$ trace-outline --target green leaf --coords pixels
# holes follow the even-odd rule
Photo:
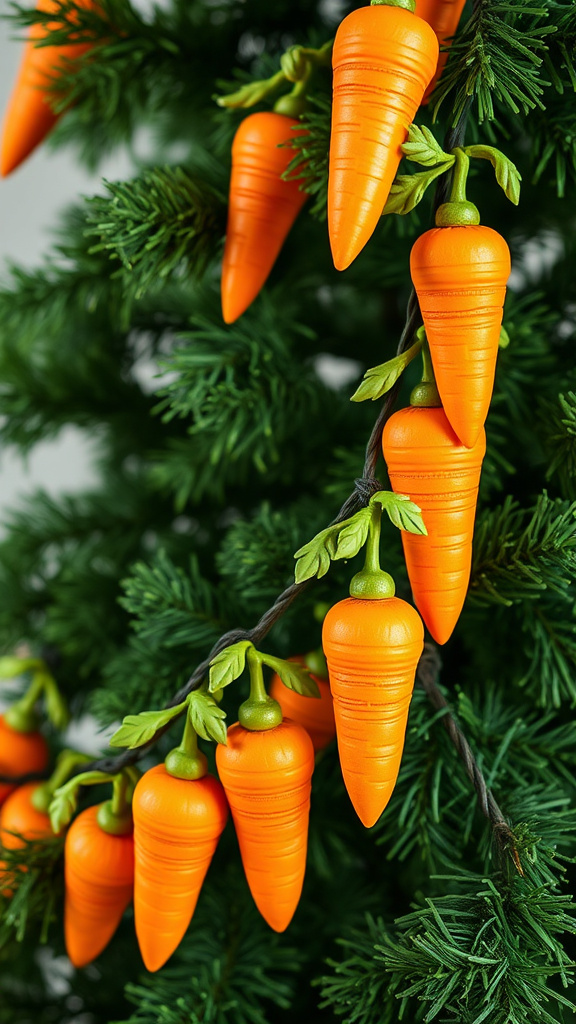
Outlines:
[[[447,161],[429,170],[412,175],[398,175],[392,185],[389,196],[383,211],[383,215],[394,213],[401,215],[406,215],[416,207],[424,196],[426,190],[433,181],[452,166],[455,158],[451,157]]]
[[[371,519],[371,509],[368,507],[362,509],[352,517],[338,534],[338,542],[336,552],[333,557],[337,559],[348,559],[354,557],[360,550],[365,543],[367,538]]]
[[[50,804],[49,813],[52,830],[57,834],[69,823],[76,810],[78,801],[79,785],[71,786],[68,784],[57,789]]]
[[[240,641],[226,648],[213,659],[210,666],[210,678],[209,689],[212,693],[228,685],[241,675],[245,667],[247,650],[252,646],[251,641]]]
[[[369,399],[373,401],[379,399],[391,389],[409,364],[421,350],[422,343],[419,339],[407,350],[384,363],[367,370],[361,383],[351,398],[351,401],[360,402]]]
[[[454,158],[449,154],[444,152],[430,129],[424,126],[413,124],[409,127],[408,141],[403,144],[401,148],[405,156],[410,160],[427,167],[435,166],[439,163],[452,163]]]
[[[322,531],[295,552],[294,556],[297,560],[295,571],[295,583],[301,583],[313,577],[322,578],[329,571],[331,558],[335,557],[337,533],[337,527],[331,527]]]
[[[55,680],[50,673],[45,671],[38,673],[42,680],[46,712],[49,720],[56,730],[61,731],[65,729],[68,724],[70,717],[69,711],[65,700],[60,693]]]
[[[195,691],[188,696],[188,711],[191,723],[198,736],[205,740],[212,740],[225,746],[227,738],[227,730],[225,721],[226,715],[225,711],[220,708],[213,697],[203,691]]]
[[[286,687],[302,696],[320,698],[320,692],[317,684],[306,667],[296,662],[288,661],[265,654],[261,654],[262,661],[276,672]]]
[[[285,72],[281,71],[270,78],[263,80],[256,80],[247,83],[234,92],[214,97],[216,103],[221,107],[231,109],[246,109],[263,101],[280,85],[286,81]]]
[[[493,147],[480,145],[473,145],[465,148],[465,153],[471,158],[488,159],[494,168],[497,182],[503,190],[507,198],[515,205],[519,204],[521,175],[513,162],[501,152]]]
[[[417,535],[427,535],[427,530],[423,520],[420,508],[408,496],[385,491],[380,491],[372,496],[371,502],[379,503],[381,507],[388,515],[391,522],[398,528]]]
[[[122,724],[109,741],[111,746],[122,747],[133,749],[144,745],[153,739],[159,730],[169,724],[172,720],[180,715],[186,706],[186,701],[173,707],[157,711],[144,711],[137,715],[129,715],[125,717]]]

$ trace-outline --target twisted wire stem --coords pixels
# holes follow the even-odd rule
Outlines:
[[[417,669],[417,678],[435,709],[444,711],[443,724],[464,765],[465,770],[474,788],[480,809],[489,822],[500,847],[509,851],[518,871],[522,872],[512,830],[489,789],[464,734],[448,710],[449,706],[437,684],[441,663],[437,648],[427,643]],[[200,687],[215,656],[227,647],[244,639],[258,645],[294,602],[314,581],[309,580],[299,584],[293,583],[280,594],[251,630],[233,629],[222,635],[214,644],[209,654],[195,669],[186,682],[172,697],[165,706],[169,708],[183,702],[187,695]],[[382,487],[376,476],[376,467],[380,456],[383,429],[395,406],[399,388],[397,382],[386,395],[367,444],[362,478],[355,480],[354,487],[333,521],[333,525],[343,521],[368,504],[371,496]],[[147,744],[119,755],[100,758],[82,767],[83,772],[97,770],[110,774],[137,763],[155,744],[172,723],[170,723]],[[398,355],[409,347],[422,320],[416,293],[412,288],[407,305],[406,321],[397,348]],[[447,152],[463,143],[471,101],[469,97],[456,125],[446,133],[444,148]],[[451,181],[451,171],[439,178],[434,199],[434,210],[448,199]],[[16,779],[0,775],[0,782],[13,782],[19,784],[45,777],[30,774]]]

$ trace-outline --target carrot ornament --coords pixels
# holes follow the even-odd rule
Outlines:
[[[419,536],[403,531],[402,537],[408,573],[415,603],[434,639],[442,645],[448,640],[457,622],[465,600],[470,575],[474,521],[481,468],[486,446],[483,428],[473,448],[466,448],[456,436],[441,405],[428,354],[424,347],[424,380],[411,393],[411,406],[392,415],[385,426],[383,434],[383,451],[393,489],[408,494],[421,507],[428,535]]]
[[[128,768],[112,776],[98,771],[86,772],[76,776],[55,792],[50,807],[50,815],[53,831],[57,834],[67,825],[75,811],[80,787],[111,782],[113,786],[112,799],[83,810],[71,825],[66,836],[64,856],[65,868],[65,896],[64,919],[65,946],[73,966],[82,967],[92,962],[109,944],[133,895],[134,865],[133,823],[130,805],[135,783],[140,774],[137,769]]]
[[[416,0],[416,14],[431,26],[437,37],[441,48],[435,73],[424,95],[423,104],[427,103],[436,85],[442,74],[448,58],[448,48],[457,29],[466,0]]]
[[[251,114],[240,124],[233,142],[227,230],[223,262],[221,288],[223,317],[226,323],[233,323],[256,298],[266,281],[287,236],[307,197],[299,181],[286,176],[294,155],[290,142],[301,129],[298,119],[305,106],[305,90],[314,66],[326,62],[331,47],[330,43],[318,50],[293,46],[282,57],[282,70],[268,80],[251,83],[233,94],[219,97],[217,102],[222,106],[233,108],[245,108],[260,102],[286,80],[295,83],[292,92],[278,99],[272,111]]]
[[[90,760],[89,756],[69,750],[63,750],[59,757],[53,774],[45,783],[30,782],[19,787],[9,795],[0,811],[0,845],[6,850],[20,850],[28,843],[54,837],[49,814],[49,807],[56,791],[68,778],[74,769]],[[0,885],[6,882],[8,872],[5,865],[0,865]]]
[[[159,712],[147,712],[126,718],[121,728],[112,738],[112,746],[140,747],[182,713],[186,715],[182,743],[167,755],[165,762],[148,770],[138,782],[133,798],[135,858],[134,904],[136,933],[143,960],[149,971],[158,971],[178,947],[192,919],[203,882],[227,820],[228,808],[221,783],[207,772],[207,759],[198,747],[198,735],[222,743],[226,740],[225,714],[207,693],[200,691],[191,693],[183,703]]]
[[[284,684],[301,693],[317,694],[317,688],[309,673],[295,662],[289,662],[258,652],[250,642],[242,641],[227,648],[212,660],[210,675],[210,689],[215,693],[239,676],[247,663],[250,675],[250,696],[239,708],[239,721],[228,729],[227,745],[218,747],[216,753],[217,768],[231,809],[247,881],[258,910],[275,931],[282,932],[288,927],[299,902],[305,875],[312,772],[314,768],[314,749],[310,737],[302,726],[282,716],[282,710],[277,701],[267,695],[263,680],[262,665],[266,664],[277,672]]]
[[[289,718],[302,726],[308,733],[312,741],[315,753],[325,748],[335,736],[335,726],[332,696],[327,678],[327,668],[324,656],[321,649],[300,657],[295,657],[288,660],[304,666],[310,671],[312,679],[316,682],[319,693],[319,699],[312,699],[308,696],[300,694],[284,685],[280,676],[275,672],[269,687],[270,697],[278,701],[284,717]]]
[[[60,26],[64,20],[60,0],[40,0],[37,10],[61,16],[59,20],[47,25],[37,24],[30,29],[17,79],[5,115],[0,154],[0,173],[4,178],[19,166],[43,140],[55,125],[59,117],[50,104],[47,90],[57,75],[62,62],[77,59],[90,47],[86,44],[75,44],[56,46],[40,45],[49,30]],[[75,0],[78,7],[90,8],[96,5],[91,0]]]
[[[5,657],[0,659],[0,679],[10,679],[25,674],[31,674],[31,683],[23,697],[12,705],[0,717],[0,775],[8,778],[44,772],[48,764],[49,752],[45,738],[38,729],[39,720],[36,708],[39,701],[43,699],[48,719],[55,728],[60,729],[66,725],[68,718],[67,708],[54,680],[41,659],[31,658]],[[0,806],[16,787],[16,783],[0,782]]]
[[[367,243],[376,228],[402,157],[401,147],[437,65],[439,49],[436,36],[428,24],[414,13],[414,0],[385,0],[351,12],[339,26],[334,43],[332,126],[329,157],[328,216],[330,240],[335,267],[339,270],[346,269]]]
[[[311,577],[325,575],[332,558],[353,558],[366,543],[365,567],[352,578],[349,598],[338,603],[328,613],[323,624],[323,646],[327,661],[334,708],[339,755],[345,784],[354,807],[363,824],[368,828],[377,821],[392,795],[401,761],[408,714],[417,664],[423,649],[424,632],[420,616],[408,603],[396,597],[393,579],[379,567],[379,549],[381,516],[384,509],[394,524],[419,534],[427,532],[419,510],[407,497],[380,491],[373,495],[368,506],[351,518],[324,531],[297,552],[296,578],[298,582]]]
[[[479,211],[465,196],[470,157],[488,160],[494,167],[497,181],[511,202],[518,204],[521,178],[516,168],[500,151],[488,146],[474,145],[444,153],[429,130],[412,126],[407,144],[403,146],[404,155],[429,169],[414,175],[401,175],[396,180],[384,213],[408,213],[417,205],[429,184],[446,171],[453,170],[449,201],[439,207],[436,214],[436,227],[419,236],[412,249],[410,262],[412,278],[419,302],[441,401],[451,427],[464,445],[473,449],[479,438],[489,409],[493,388],[507,279],[510,273],[510,254],[505,240],[493,229],[480,225]]]

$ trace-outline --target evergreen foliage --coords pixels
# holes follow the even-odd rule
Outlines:
[[[0,289],[0,443],[21,454],[72,425],[91,437],[99,481],[88,492],[68,495],[28,494],[5,518],[0,546],[0,651],[11,652],[22,640],[46,654],[76,717],[89,707],[102,727],[169,702],[225,631],[251,628],[293,578],[294,552],[331,523],[362,473],[364,449],[381,403],[349,403],[366,370],[394,357],[410,292],[409,251],[416,236],[431,225],[432,188],[411,215],[386,215],[368,246],[344,275],[332,269],[324,223],[330,119],[330,68],[316,68],[291,169],[310,196],[260,297],[236,324],[223,326],[218,297],[231,139],[245,111],[218,110],[213,95],[275,75],[281,56],[293,43],[319,47],[332,37],[344,10],[323,1],[173,0],[136,9],[128,0],[103,0],[91,10],[65,0],[57,14],[12,4],[12,27],[43,23],[49,43],[87,41],[92,49],[53,82],[52,103],[65,112],[49,144],[70,148],[90,168],[118,146],[134,156],[131,180],[110,183],[63,215],[52,248],[35,269],[7,266]],[[112,1024],[324,1024],[392,1024],[396,1021],[456,1024],[569,1024],[576,1019],[574,883],[576,775],[576,616],[576,414],[573,215],[576,178],[576,13],[571,2],[478,0],[465,13],[433,100],[417,117],[442,147],[450,127],[467,115],[466,143],[498,145],[523,175],[520,205],[512,208],[483,167],[471,171],[470,192],[485,222],[505,234],[514,259],[481,485],[470,596],[453,639],[443,648],[439,685],[449,708],[434,710],[422,686],[415,689],[399,783],[377,827],[364,831],[349,807],[333,746],[321,755],[315,769],[307,876],[302,903],[286,936],[274,936],[253,908],[231,829],[225,833],[185,942],[159,975],[144,975],[129,917],[97,965],[62,977],[62,841],[0,854],[18,870],[13,898],[0,897],[0,1024]],[[356,561],[341,561],[304,589],[266,638],[266,649],[282,658],[316,649],[321,641],[314,605],[344,598]],[[458,724],[512,832],[490,827],[464,765],[445,727],[449,716]],[[397,529],[383,524],[383,560],[403,598],[410,597]],[[406,405],[419,370],[415,359],[400,379],[397,406]],[[230,686],[221,705],[234,722],[241,688]],[[142,764],[153,764],[173,745],[177,724]]]

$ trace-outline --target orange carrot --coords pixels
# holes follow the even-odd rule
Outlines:
[[[143,959],[148,971],[156,971],[165,963],[180,943],[191,921],[204,879],[229,813],[220,781],[208,774],[194,780],[173,777],[162,763],[146,772],[136,787],[133,802],[136,867],[134,899],[136,932]]]
[[[288,144],[299,124],[295,119],[276,112],[263,112],[249,115],[238,128],[232,147],[232,171],[230,187],[228,219],[221,283],[223,317],[226,323],[232,323],[243,313],[258,295],[270,272],[288,233],[307,198],[298,181],[284,181],[281,176],[295,155]]]
[[[0,775],[7,776],[17,776],[44,771],[47,766],[49,758],[49,752],[47,744],[42,734],[35,730],[27,732],[19,731],[13,728],[7,723],[4,715],[0,715]],[[0,783],[0,806],[16,787],[7,783]]]
[[[334,68],[332,122],[329,163],[328,218],[331,247],[336,268],[343,271],[353,261],[368,241],[377,226],[402,156],[401,146],[406,140],[408,130],[436,68],[438,56],[438,42],[432,28],[409,10],[380,4],[355,10],[344,19],[337,31],[333,53]]]
[[[132,899],[134,874],[134,846],[132,834],[115,835],[105,831],[98,822],[99,806],[92,806],[83,811],[71,825],[65,842],[65,898],[64,921],[66,949],[71,962],[77,967],[82,967],[94,960],[106,947],[117,929],[123,914]]]
[[[416,14],[428,23],[433,29],[441,47],[447,47],[455,34],[465,5],[466,0],[416,0]],[[448,58],[448,49],[442,49],[439,55],[437,69],[427,89],[423,99],[423,104],[427,103],[436,85],[442,74]]]
[[[31,798],[38,788],[38,783],[31,782],[23,785],[10,794],[0,810],[0,845],[6,850],[15,850],[23,848],[27,841],[37,841],[53,836],[49,815],[34,808]],[[5,862],[0,862],[0,884],[9,886],[12,873]],[[10,887],[6,887],[1,891],[4,896],[12,895]]]
[[[5,177],[18,167],[43,140],[57,122],[59,115],[52,110],[46,90],[54,76],[58,74],[58,65],[62,59],[72,60],[78,58],[89,48],[87,44],[76,44],[58,47],[37,47],[34,43],[47,35],[42,25],[32,26],[26,44],[17,80],[14,87],[5,116],[0,155],[0,174]],[[60,8],[59,0],[42,0],[38,5],[39,10],[56,13]],[[93,0],[76,0],[78,6],[89,7],[94,6]]]
[[[393,597],[377,600],[350,597],[338,603],[328,613],[323,624],[323,646],[329,669],[330,684],[333,696],[339,754],[345,785],[356,812],[365,826],[370,827],[377,821],[389,801],[395,785],[401,761],[408,714],[417,664],[423,649],[423,625],[417,612],[403,600]]]
[[[427,530],[427,536],[419,536],[403,531],[402,540],[414,601],[434,639],[441,645],[448,640],[457,622],[465,600],[470,575],[473,532],[480,473],[486,445],[483,429],[474,447],[469,449],[459,442],[442,408],[417,408],[411,407],[395,413],[386,424],[383,435],[383,450],[392,486],[397,493],[407,494],[420,507]]]
[[[272,728],[253,731],[237,723],[228,729],[227,746],[219,745],[216,752],[217,767],[231,808],[246,876],[253,898],[262,916],[275,931],[282,932],[288,927],[298,904],[305,874],[311,781],[314,765],[314,749],[308,733],[298,724],[287,719]]]
[[[419,300],[433,363],[436,382],[449,423],[462,443],[471,449],[476,445],[488,412],[492,393],[507,280],[510,273],[510,254],[505,240],[493,229],[478,225],[435,227],[418,238],[411,252],[411,275]]]
[[[283,684],[281,678],[276,673],[272,678],[269,689],[270,696],[279,702],[284,717],[296,722],[304,728],[311,738],[315,752],[322,750],[331,742],[335,735],[335,726],[332,696],[328,682],[312,672],[311,674],[320,691],[320,699],[300,695]],[[295,657],[288,660],[305,665],[306,661],[304,657]]]

